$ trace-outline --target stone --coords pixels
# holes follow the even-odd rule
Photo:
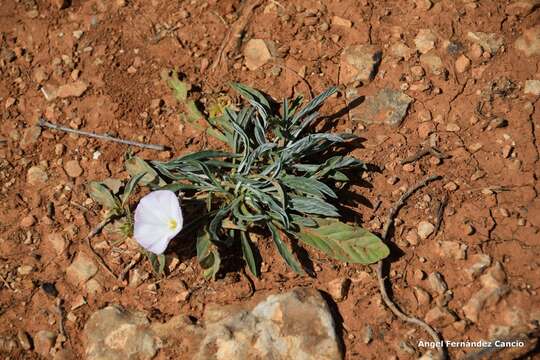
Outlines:
[[[464,227],[464,233],[467,235],[473,235],[476,231],[474,227],[473,226],[469,224],[465,224]]]
[[[150,359],[156,355],[158,349],[170,343],[195,360],[211,359],[218,360],[241,359],[249,360],[262,359],[326,359],[330,360],[343,358],[335,328],[335,323],[327,303],[318,291],[305,288],[298,288],[282,294],[271,295],[254,305],[240,304],[225,306],[217,304],[207,306],[203,318],[195,325],[183,316],[174,317],[166,323],[150,323],[142,313],[130,311],[116,305],[109,306],[92,314],[84,327],[85,348],[86,360],[120,359]]]
[[[421,11],[428,11],[433,5],[432,1],[430,0],[415,0],[416,7]]]
[[[440,307],[438,306],[433,308],[426,314],[425,319],[427,323],[436,327],[445,327],[450,325],[456,321],[457,317],[450,311],[446,308]]]
[[[217,360],[240,359],[250,360],[261,359],[342,359],[342,354],[338,345],[335,329],[335,324],[327,304],[318,292],[310,289],[298,288],[283,294],[271,295],[257,305],[251,310],[231,310],[218,306],[205,312],[205,334],[200,344],[199,349],[193,360],[213,359]]]
[[[426,53],[421,55],[420,58],[420,63],[432,73],[437,75],[441,73],[444,69],[443,63],[440,57],[431,51],[430,53]]]
[[[448,289],[448,287],[441,274],[437,272],[433,272],[435,273],[430,273],[428,276],[428,280],[431,287],[434,291],[441,295],[445,293]]]
[[[437,42],[437,36],[429,29],[420,29],[417,35],[414,40],[415,45],[418,50],[423,54],[424,54],[435,48],[436,40]]]
[[[452,181],[450,181],[444,185],[444,189],[445,189],[452,192],[457,190],[458,189],[458,185],[454,182]]]
[[[467,36],[469,40],[481,46],[484,50],[488,51],[492,54],[494,54],[503,46],[504,42],[504,38],[499,34],[495,33],[473,32],[468,32]]]
[[[332,25],[335,26],[339,26],[343,27],[350,28],[352,27],[352,23],[350,20],[337,16],[333,16],[332,19]]]
[[[85,285],[86,289],[86,290],[89,295],[95,295],[103,292],[103,286],[95,279],[89,279]]]
[[[244,50],[244,54],[246,67],[250,70],[256,70],[264,65],[272,59],[272,56],[268,47],[265,41],[261,39],[250,39],[246,44]]]
[[[536,56],[540,55],[540,25],[535,26],[524,31],[522,36],[519,37],[515,42],[515,48],[523,52],[527,57]]]
[[[460,55],[456,61],[455,64],[456,71],[459,73],[463,73],[470,69],[471,64],[471,60],[464,55]]]
[[[82,37],[84,33],[82,30],[75,30],[77,31],[73,31],[73,33],[72,33],[75,39],[79,40]]]
[[[17,338],[19,342],[19,343],[24,350],[30,350],[32,347],[32,345],[30,337],[27,332],[20,330],[19,330],[17,334]]]
[[[74,285],[79,285],[86,282],[96,274],[98,270],[97,265],[93,261],[93,260],[86,255],[80,251],[72,263],[66,269],[66,277],[68,281]]]
[[[40,166],[31,166],[27,172],[27,182],[32,185],[42,185],[46,183],[48,179],[48,176],[46,171]]]
[[[533,12],[536,8],[540,7],[540,0],[517,0],[506,6],[505,11],[506,14],[509,15],[524,17],[528,15]]]
[[[54,151],[56,156],[58,157],[62,156],[65,150],[65,145],[60,143],[55,145],[55,149]]]
[[[56,92],[56,96],[60,98],[79,97],[83,95],[88,88],[88,84],[81,80],[59,86]]]
[[[41,134],[41,127],[37,126],[32,126],[24,130],[24,132],[20,143],[21,148],[26,149],[37,142]]]
[[[34,225],[36,221],[35,217],[32,215],[28,215],[21,219],[20,225],[23,227],[28,228]]]
[[[503,270],[501,264],[497,262],[488,270],[486,274],[480,277],[480,281],[482,285],[481,289],[475,293],[463,307],[462,309],[465,316],[468,319],[472,322],[478,322],[481,311],[487,306],[495,306],[499,301],[509,290],[508,286],[506,284],[506,275]]]
[[[415,168],[413,164],[409,163],[405,164],[404,164],[402,168],[405,172],[414,172]]]
[[[64,166],[64,170],[66,171],[67,175],[73,178],[76,178],[82,175],[83,171],[78,161],[76,160],[68,160]]]
[[[503,158],[509,158],[511,155],[514,149],[513,145],[507,144],[502,147],[501,151]]]
[[[344,49],[341,55],[341,63],[340,82],[347,84],[356,81],[369,81],[373,79],[377,73],[378,67],[382,59],[382,52],[379,47],[372,45],[353,45]]]
[[[45,236],[45,241],[50,245],[57,255],[61,254],[66,250],[67,246],[67,242],[61,233],[51,233]]]
[[[417,229],[417,231],[420,238],[424,240],[428,238],[433,233],[435,229],[434,225],[427,221],[422,221],[418,224]]]
[[[540,95],[540,80],[527,80],[525,81],[524,92],[525,94],[529,94],[533,95],[538,96]]]
[[[396,42],[390,47],[389,52],[391,55],[399,59],[409,60],[412,56],[414,53],[414,51],[401,41],[397,41],[399,42]]]
[[[416,65],[417,66],[412,66],[410,69],[411,73],[415,79],[416,80],[420,80],[424,77],[425,73],[424,68],[420,66]],[[428,112],[430,111],[428,110],[427,110]]]
[[[405,238],[405,239],[410,245],[415,246],[419,244],[419,236],[415,230],[410,230],[407,234]]]
[[[462,260],[466,259],[466,253],[468,246],[454,241],[440,241],[439,244],[439,253],[441,256],[448,257],[452,258],[456,260]]]
[[[51,350],[54,346],[57,336],[57,334],[53,332],[45,330],[43,330],[36,333],[33,338],[35,352],[47,358],[49,358]]]
[[[86,360],[93,360],[124,359],[128,360],[143,359],[150,359],[154,357],[161,346],[161,342],[150,328],[150,324],[143,313],[137,312],[130,312],[125,310],[119,306],[111,305],[92,314],[86,323],[83,330],[86,339],[85,350]]]
[[[427,291],[420,287],[416,286],[414,288],[416,300],[420,306],[425,306],[430,304],[431,300],[431,296]]]
[[[34,268],[30,265],[22,265],[17,268],[17,273],[22,276],[25,276],[31,274]]]
[[[328,288],[328,292],[334,300],[338,301],[342,301],[347,295],[352,281],[348,278],[338,278],[329,282],[327,288]]]
[[[367,97],[363,104],[360,105],[351,112],[353,119],[361,121],[368,124],[373,123],[384,123],[388,125],[396,127],[401,124],[413,99],[407,95],[400,91],[387,88],[380,91],[374,96]]]
[[[48,102],[54,101],[57,97],[57,90],[58,90],[55,86],[48,84],[44,84],[40,89],[43,95]]]

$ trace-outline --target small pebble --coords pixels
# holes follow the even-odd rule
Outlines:
[[[409,163],[404,165],[403,166],[403,170],[407,172],[413,172],[414,170],[414,165],[413,165]]]
[[[21,346],[24,350],[30,350],[32,347],[30,338],[27,332],[23,331],[18,331],[17,336],[17,338]]]
[[[464,227],[464,231],[466,235],[473,235],[475,233],[475,229],[472,225],[468,224],[465,224]]]
[[[503,158],[508,158],[512,155],[513,147],[512,145],[506,144],[508,145],[504,145],[502,149],[502,154]]]
[[[429,160],[432,165],[440,165],[442,163],[442,159],[439,158],[435,156],[431,156]]]
[[[34,225],[36,221],[35,217],[31,215],[28,215],[23,218],[20,223],[22,227],[28,228]]]
[[[421,239],[426,239],[434,232],[435,228],[435,226],[429,222],[425,221],[421,221],[418,225],[417,229],[418,235],[419,235]]]
[[[76,178],[82,175],[83,171],[83,170],[77,160],[69,160],[71,161],[67,161],[64,167],[65,171],[66,171],[67,175],[73,178]]]
[[[510,215],[509,211],[505,208],[499,208],[499,211],[502,216],[508,218]]]
[[[426,273],[423,271],[419,269],[416,269],[414,273],[414,278],[418,281],[424,280],[426,277]]]
[[[435,272],[429,274],[428,278],[431,288],[439,294],[444,294],[448,289],[448,287],[441,274],[437,272]]]
[[[444,185],[444,188],[449,191],[455,191],[458,189],[458,185],[455,182],[451,181]]]
[[[343,278],[338,278],[333,280],[329,282],[327,286],[328,292],[334,300],[339,301],[343,300],[347,295],[350,287],[351,281],[349,278],[345,278],[341,277]]]
[[[62,156],[65,150],[65,145],[60,143],[55,145],[55,155],[58,157]]]

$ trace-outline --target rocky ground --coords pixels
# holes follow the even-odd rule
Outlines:
[[[194,127],[180,122],[181,108],[159,76],[162,69],[177,68],[191,84],[201,105],[229,93],[228,81],[239,81],[257,88],[278,99],[302,92],[307,97],[337,83],[341,90],[322,111],[336,115],[334,130],[353,132],[364,139],[363,147],[352,153],[378,170],[364,177],[365,186],[354,187],[359,199],[344,199],[362,225],[380,234],[388,212],[401,194],[428,174],[443,176],[415,194],[397,216],[389,274],[393,297],[400,307],[432,324],[446,340],[459,341],[517,337],[537,331],[540,314],[538,265],[540,252],[539,113],[540,79],[540,3],[536,0],[417,0],[413,1],[331,0],[260,1],[13,0],[0,5],[0,261],[0,357],[5,359],[146,358],[246,358],[270,355],[302,359],[398,359],[417,358],[430,350],[418,344],[430,336],[394,317],[381,301],[374,268],[340,264],[309,248],[315,276],[298,276],[288,270],[271,245],[262,240],[263,272],[252,295],[249,281],[237,267],[223,271],[215,282],[203,280],[192,249],[176,242],[169,253],[166,279],[155,279],[147,262],[138,260],[136,249],[107,229],[91,242],[117,276],[111,278],[87,251],[82,239],[101,221],[100,209],[88,196],[85,186],[90,180],[128,177],[122,162],[128,150],[142,157],[165,159],[207,147],[207,139]],[[138,141],[168,145],[173,151],[141,150],[35,126],[41,116],[54,123]],[[534,339],[500,357],[518,358],[535,346]],[[449,348],[450,357],[460,359],[477,348]]]

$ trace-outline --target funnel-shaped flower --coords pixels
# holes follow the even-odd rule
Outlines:
[[[183,218],[178,199],[174,192],[167,190],[158,190],[150,193],[141,199],[135,211],[134,220],[134,238],[142,247],[151,252],[159,255],[163,253],[167,247],[171,239],[175,237],[180,231],[183,225]]]

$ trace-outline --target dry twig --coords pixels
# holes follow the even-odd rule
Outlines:
[[[91,132],[75,129],[51,123],[40,117],[38,126],[66,132],[99,139],[102,140],[115,142],[143,148],[146,148],[159,151],[164,151],[168,149],[166,146],[154,144],[148,144],[122,139],[116,138],[108,135],[98,134]]]
[[[89,250],[93,256],[102,268],[113,278],[116,280],[118,279],[102,258],[94,249],[91,244],[90,239],[96,235],[112,220],[111,217],[107,217],[94,228],[86,237],[84,241]]]
[[[437,350],[439,355],[439,359],[443,360],[446,359],[446,353],[444,347],[440,346],[442,340],[438,333],[433,328],[423,321],[415,317],[409,316],[399,309],[396,305],[390,298],[387,291],[385,283],[386,278],[383,275],[383,262],[382,260],[377,263],[377,274],[381,295],[384,302],[393,313],[395,315],[400,319],[404,321],[418,326],[425,330],[430,335],[437,345]],[[433,175],[418,183],[402,195],[394,206],[390,211],[385,225],[383,229],[382,238],[384,242],[388,241],[389,234],[395,218],[401,207],[403,207],[406,201],[410,196],[421,188],[425,187],[430,182],[441,179],[443,177],[437,175]]]
[[[434,234],[433,236],[437,235],[442,223],[444,212],[444,210],[448,202],[448,194],[445,193],[445,194],[442,200],[438,202],[436,220],[435,229],[433,233]]]

